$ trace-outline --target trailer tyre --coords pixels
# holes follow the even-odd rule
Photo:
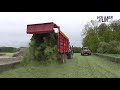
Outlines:
[[[71,59],[71,56],[69,52],[67,55],[68,59]]]
[[[67,53],[68,59],[72,59],[73,57],[73,52],[69,52],[68,55]]]

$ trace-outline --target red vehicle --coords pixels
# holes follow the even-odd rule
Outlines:
[[[86,54],[91,55],[91,50],[87,47],[82,47],[81,54],[82,55]]]
[[[60,57],[60,58],[64,63],[64,61],[66,57],[67,56],[70,60],[72,57],[72,49],[70,45],[69,38],[61,31],[59,26],[58,26],[54,23],[52,22],[47,23],[35,24],[27,25],[27,34],[43,34],[47,33],[45,34],[53,32],[54,28],[57,28],[58,30],[57,36],[58,40],[58,50]]]

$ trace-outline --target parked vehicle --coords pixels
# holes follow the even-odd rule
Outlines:
[[[81,51],[81,55],[86,55],[84,54],[91,55],[91,50],[87,47],[82,47]]]

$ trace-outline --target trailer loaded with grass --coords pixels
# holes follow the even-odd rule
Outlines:
[[[63,62],[64,63],[68,57],[68,59],[72,59],[73,55],[72,48],[70,44],[69,39],[60,29],[60,27],[55,24],[56,23],[50,22],[49,23],[33,24],[27,25],[27,34],[33,34],[32,39],[31,37],[30,47],[29,45],[30,52],[32,56],[32,57],[34,60],[43,61],[47,60],[51,61],[56,59]],[[57,29],[57,33],[56,31],[55,29]]]

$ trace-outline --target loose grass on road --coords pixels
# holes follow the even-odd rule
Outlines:
[[[0,73],[0,77],[9,78],[120,78],[120,64],[118,63],[112,62],[99,57],[93,55],[89,56],[81,56],[81,55],[77,53],[75,54],[74,55],[74,59],[71,60],[67,60],[67,62],[63,64],[62,64],[55,62],[49,65],[47,65],[31,64],[27,66],[19,67],[15,69],[10,70]]]

